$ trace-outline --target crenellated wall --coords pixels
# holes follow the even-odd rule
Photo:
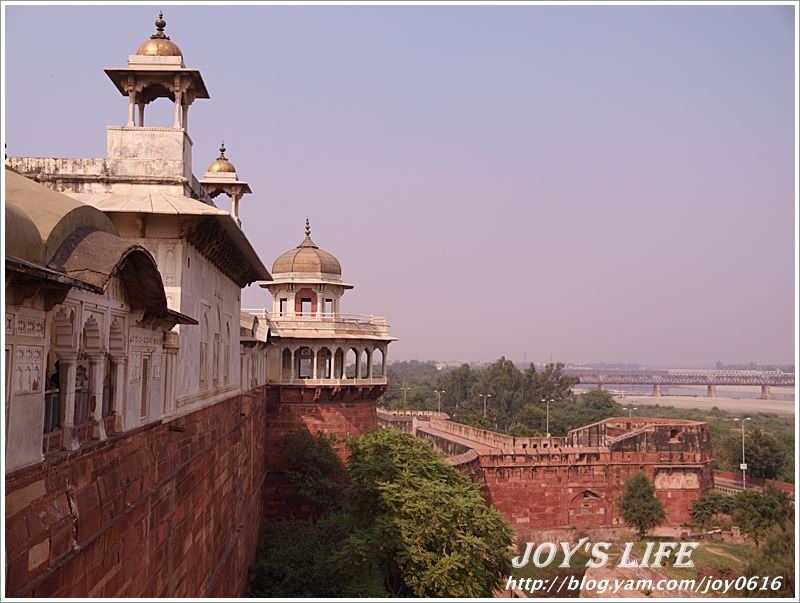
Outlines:
[[[174,596],[237,596],[245,590],[248,568],[254,558],[262,515],[262,491],[266,474],[267,442],[267,397],[265,387],[237,396],[166,423],[157,422],[78,451],[66,452],[59,458],[6,476],[7,596],[98,596],[109,597]]]
[[[618,506],[625,480],[642,471],[654,484],[657,496],[664,505],[667,524],[676,525],[689,521],[691,504],[707,489],[713,487],[711,438],[707,425],[699,422],[663,419],[610,419],[578,428],[559,438],[516,438],[452,422],[438,417],[398,415],[380,411],[380,422],[386,426],[401,425],[414,434],[431,442],[434,447],[448,456],[448,462],[481,486],[485,499],[504,514],[521,539],[545,529],[624,527]]]

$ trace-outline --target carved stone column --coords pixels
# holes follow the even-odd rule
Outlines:
[[[114,429],[117,433],[125,430],[124,415],[124,396],[127,388],[127,384],[125,378],[125,370],[127,359],[127,355],[113,355],[115,375],[114,376],[114,397],[111,402],[112,406],[111,410],[115,414]]]
[[[93,438],[104,441],[107,437],[102,412],[103,402],[103,385],[105,374],[105,354],[97,353],[89,355],[90,365],[90,406],[93,422]]]
[[[67,352],[65,353],[58,353],[60,372],[59,380],[60,382],[61,398],[63,402],[62,437],[62,447],[68,450],[74,450],[78,449],[80,445],[76,436],[74,424],[75,402],[76,369],[77,353],[73,352]]]
[[[135,115],[135,92],[129,92],[129,106],[127,127],[134,127],[135,125],[134,119]]]
[[[173,127],[177,129],[181,127],[181,100],[182,92],[178,90],[175,94],[174,119]]]

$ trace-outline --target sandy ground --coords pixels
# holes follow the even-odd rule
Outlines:
[[[757,398],[749,399],[726,398],[720,397],[709,398],[702,396],[695,397],[691,396],[663,396],[659,397],[645,396],[635,394],[615,397],[619,403],[626,407],[642,405],[651,405],[672,406],[677,408],[710,410],[715,406],[722,410],[737,413],[748,412],[752,413],[763,412],[794,416],[795,412],[795,401],[786,400],[762,400]]]

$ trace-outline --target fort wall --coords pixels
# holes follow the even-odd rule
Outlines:
[[[82,595],[111,597],[172,596],[231,596],[244,592],[248,568],[255,555],[262,513],[262,489],[266,475],[267,435],[267,395],[263,387],[165,423],[155,423],[48,461],[6,476],[7,595],[12,596],[67,596]]]

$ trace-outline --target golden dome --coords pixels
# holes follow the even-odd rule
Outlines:
[[[159,16],[155,23],[157,31],[139,46],[135,55],[152,56],[178,56],[182,57],[182,53],[178,46],[163,32],[167,22],[163,18],[163,13],[159,13]]]
[[[272,265],[272,274],[289,273],[319,273],[341,277],[341,266],[338,260],[331,254],[321,249],[310,239],[310,225],[306,219],[305,238],[295,249],[289,250],[278,257]]]
[[[226,149],[223,142],[219,148],[220,156],[209,165],[207,172],[214,173],[235,173],[236,171],[235,167],[224,155]]]

